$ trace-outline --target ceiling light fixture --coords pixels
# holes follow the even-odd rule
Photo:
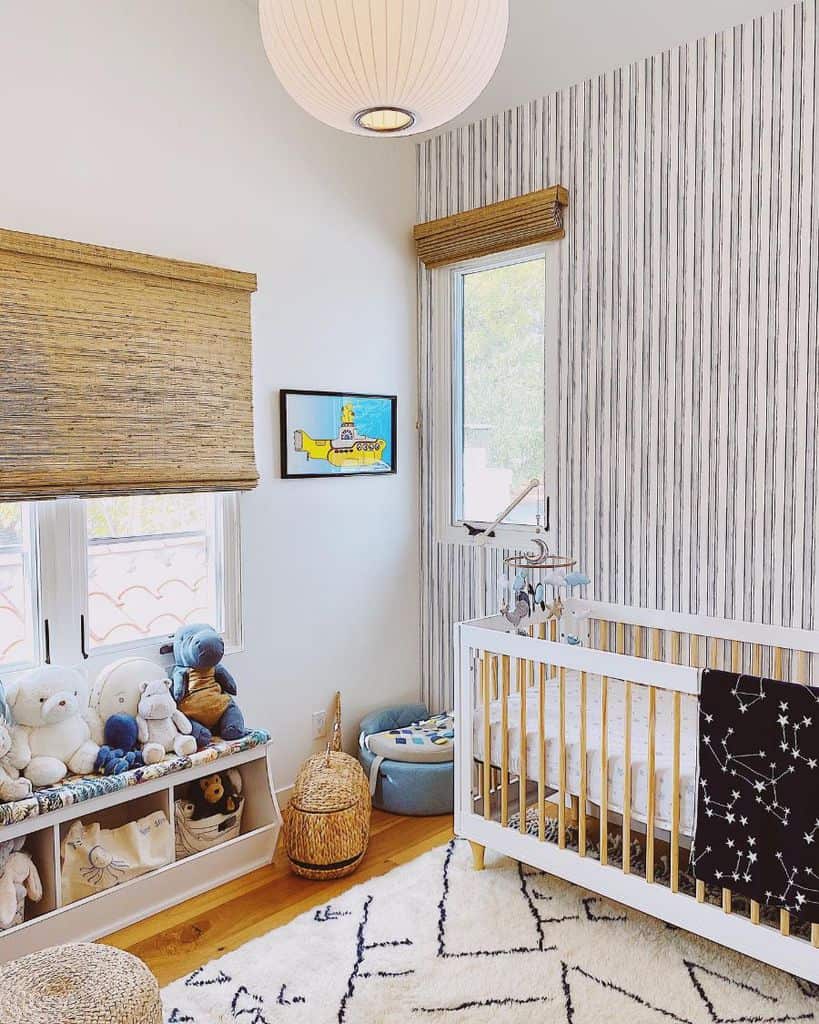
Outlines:
[[[365,135],[407,135],[430,130],[457,116],[478,96],[493,75],[503,50],[508,26],[508,0],[305,0],[258,0],[262,37],[269,61],[286,90],[301,107],[322,122],[348,132]]]

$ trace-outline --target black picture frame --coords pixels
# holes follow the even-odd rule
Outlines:
[[[389,476],[397,474],[397,396],[346,391],[333,391],[294,389],[280,389],[279,395],[280,431],[280,473],[282,479],[336,479],[354,477],[368,477]],[[389,418],[391,435],[390,442],[391,457],[388,469],[352,469],[340,472],[291,472],[288,467],[289,443],[295,432],[294,425],[289,422],[288,401],[292,396],[332,400],[361,399],[381,401],[390,403],[390,414]]]

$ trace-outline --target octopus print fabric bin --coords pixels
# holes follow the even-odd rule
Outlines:
[[[170,824],[164,812],[157,811],[115,829],[103,829],[98,822],[86,824],[79,820],[73,823],[63,841],[61,850],[62,872],[62,902],[66,904],[104,890],[169,863],[172,858],[172,842]]]

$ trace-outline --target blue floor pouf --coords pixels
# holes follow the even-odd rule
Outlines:
[[[373,806],[391,813],[416,816],[452,813],[454,798],[454,769],[452,755],[452,728],[436,729],[437,723],[429,724],[429,710],[421,703],[390,707],[367,715],[360,724],[359,759],[368,778],[376,780],[372,798]],[[421,729],[409,728],[419,723],[425,723]],[[374,750],[368,748],[368,741],[373,744]]]

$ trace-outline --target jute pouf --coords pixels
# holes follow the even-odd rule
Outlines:
[[[0,1024],[162,1024],[163,1015],[158,985],[150,971],[140,960],[128,953],[106,945],[84,943],[51,947],[0,966]]]

